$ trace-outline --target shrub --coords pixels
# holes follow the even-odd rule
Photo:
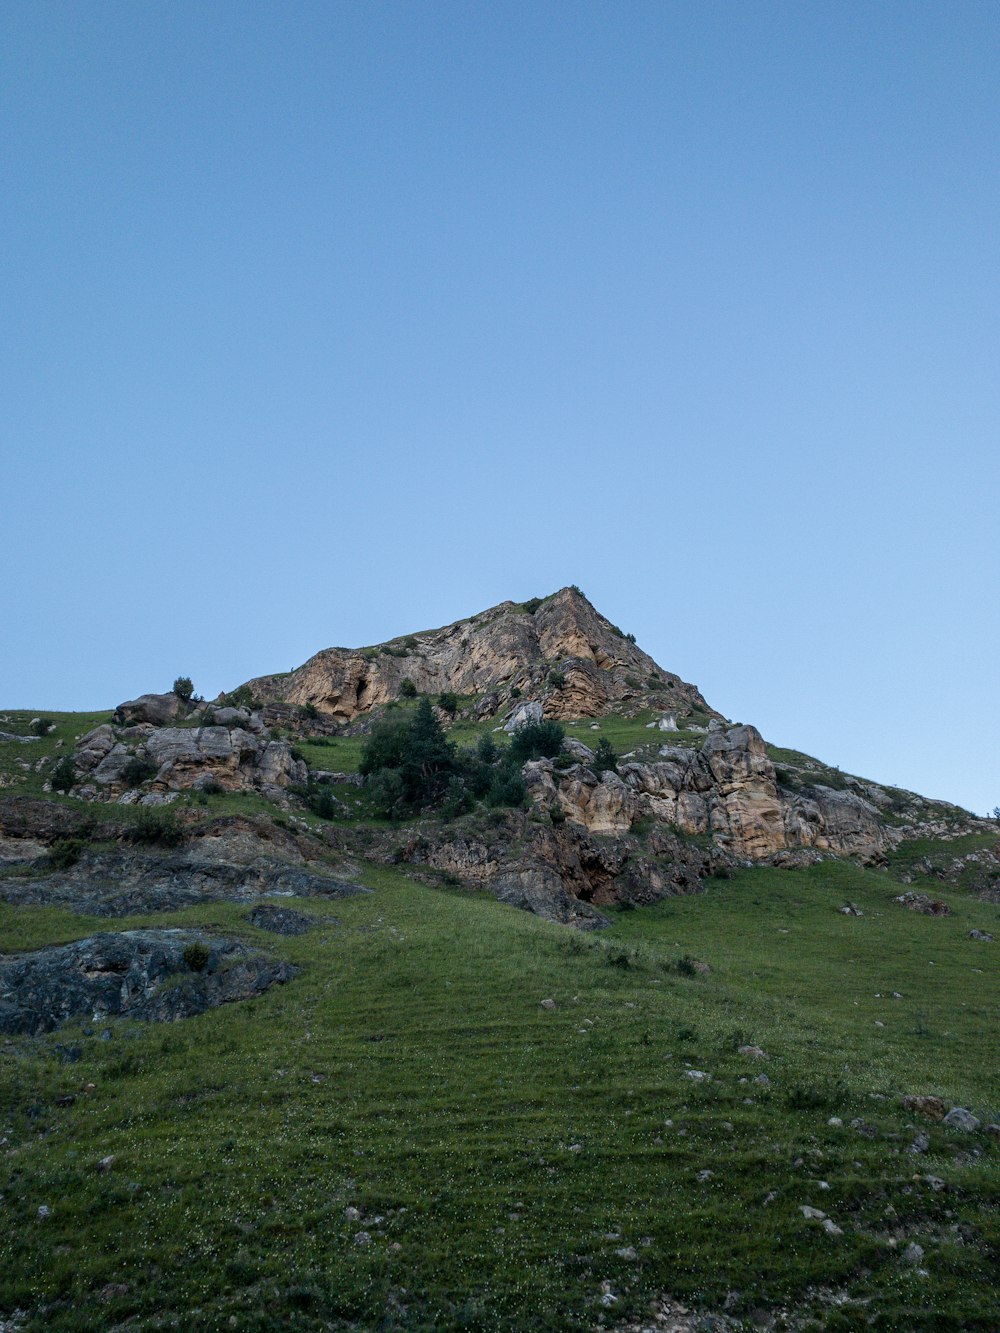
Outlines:
[[[418,692],[414,683],[410,678],[405,678],[400,682],[399,693],[399,697],[407,699],[411,699],[416,697]]]
[[[403,646],[408,652],[412,652],[418,648],[418,640],[412,635],[405,638]]]
[[[164,846],[177,846],[183,839],[183,830],[177,820],[175,812],[169,808],[143,807],[139,812],[137,820],[129,829],[126,835],[129,841],[138,844],[156,844]]]
[[[499,769],[493,779],[487,794],[487,803],[493,807],[506,807],[515,808],[523,805],[527,795],[527,788],[518,770],[504,766]]]
[[[195,941],[186,946],[183,953],[184,961],[191,971],[200,973],[204,970],[208,963],[210,956],[210,950],[205,944],[199,941]]]
[[[157,771],[157,767],[155,763],[147,759],[143,759],[138,756],[132,756],[124,766],[121,773],[122,780],[127,787],[136,787],[154,777]]]
[[[193,682],[189,677],[181,676],[175,679],[172,689],[173,693],[186,702],[191,700],[194,690]]]
[[[553,758],[561,749],[566,734],[559,723],[551,720],[538,723],[529,723],[517,729],[513,734],[508,750],[510,758],[520,764],[530,760],[546,757]]]
[[[528,615],[533,615],[541,605],[543,599],[535,597],[528,600],[523,604],[523,609]]]
[[[634,633],[626,633],[624,636],[627,641],[633,644],[637,643],[636,642],[636,637]]]
[[[570,590],[580,596],[584,596],[580,587],[575,584],[570,584]]]
[[[50,780],[53,790],[67,793],[74,787],[76,780],[75,767],[71,756],[66,755],[59,760],[52,772]]]
[[[516,686],[513,686],[510,691],[510,697],[513,699],[518,699],[522,696],[522,692],[520,688]]]
[[[246,708],[252,710],[260,707],[260,702],[253,694],[249,685],[245,684],[223,696],[227,706]]]
[[[377,800],[382,812],[393,818],[423,809],[439,800],[444,794],[450,778],[457,773],[459,765],[455,748],[447,739],[428,699],[423,697],[411,718],[386,720],[374,728],[362,751],[359,771],[370,780],[369,787],[373,800]]]
[[[591,767],[596,774],[600,774],[606,771],[617,773],[617,757],[609,741],[605,737],[601,737],[596,748],[594,758]]]
[[[315,704],[311,701],[305,704],[304,709],[305,716],[311,720],[316,720],[319,716],[319,711]]]
[[[31,725],[31,729],[34,734],[40,737],[44,737],[55,727],[55,723],[48,719],[42,718],[38,718],[33,721]]]
[[[328,786],[314,782],[310,782],[307,788],[305,799],[309,810],[317,816],[326,820],[333,820],[337,813],[337,801]]]
[[[48,856],[48,864],[52,869],[61,870],[67,869],[76,864],[82,853],[84,844],[80,839],[72,838],[57,840],[50,849]]]
[[[201,793],[206,796],[217,795],[223,794],[225,790],[215,777],[210,777],[201,784]]]
[[[481,735],[477,744],[476,753],[479,760],[488,765],[494,763],[501,754],[501,748],[490,733],[486,732]]]
[[[556,670],[551,670],[548,675],[548,682],[554,689],[562,689],[566,683],[566,676],[562,671]]]
[[[563,824],[567,819],[566,813],[562,806],[558,805],[553,805],[549,807],[548,813],[551,823],[557,826]]]
[[[450,691],[440,694],[438,701],[438,707],[443,711],[453,718],[458,710],[458,698],[456,694]]]
[[[444,819],[453,819],[469,812],[474,807],[474,799],[465,782],[461,777],[454,775],[449,780],[441,810]]]

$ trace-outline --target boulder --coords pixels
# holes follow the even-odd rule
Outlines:
[[[298,936],[306,933],[314,927],[316,923],[311,917],[291,909],[268,904],[262,904],[253,909],[248,915],[248,920],[259,929],[285,936]]]
[[[591,905],[568,894],[555,872],[536,869],[519,870],[509,871],[488,882],[486,887],[499,901],[520,909],[529,911],[547,920],[586,930],[598,929],[610,925],[610,920]]]
[[[74,765],[79,772],[89,772],[96,768],[105,757],[114,749],[117,742],[115,733],[109,724],[102,724],[83,736],[78,743],[74,755]]]
[[[945,1102],[939,1097],[930,1095],[910,1095],[902,1097],[902,1109],[920,1114],[934,1121],[940,1121],[944,1119],[946,1112]]]
[[[504,730],[510,734],[524,726],[538,724],[543,720],[543,707],[541,703],[535,701],[526,700],[517,702],[504,724]]]
[[[114,719],[118,724],[147,722],[157,727],[164,726],[186,716],[191,710],[191,706],[174,693],[170,692],[165,694],[144,694],[133,700],[120,703],[115,710]]]
[[[972,1132],[979,1128],[981,1121],[965,1108],[955,1107],[944,1116],[943,1123],[948,1127],[965,1132]]]

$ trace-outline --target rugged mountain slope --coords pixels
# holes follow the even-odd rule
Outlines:
[[[491,716],[520,694],[541,700],[548,718],[599,717],[613,708],[636,709],[651,703],[685,717],[695,712],[717,718],[696,688],[661,668],[626,635],[600,614],[580,591],[570,586],[546,598],[524,603],[507,602],[438,630],[425,631],[363,649],[328,648],[291,673],[254,678],[247,686],[256,698],[311,707],[342,723],[398,699],[404,679],[411,681],[420,693],[452,692],[477,698],[480,716]]]

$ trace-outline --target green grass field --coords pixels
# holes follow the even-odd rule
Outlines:
[[[804,872],[753,870],[710,882],[706,894],[619,914],[609,932],[584,936],[465,892],[435,890],[389,870],[370,871],[371,898],[293,904],[317,918],[317,930],[294,941],[259,934],[236,906],[215,903],[158,919],[243,934],[302,967],[285,988],[172,1026],[113,1023],[109,1040],[74,1029],[0,1044],[1,1140],[0,1315],[29,1310],[24,1329],[592,1329],[643,1313],[658,1292],[751,1321],[756,1310],[813,1311],[818,1329],[996,1330],[1000,1249],[1000,1152],[985,1139],[932,1125],[927,1154],[906,1152],[917,1130],[898,1102],[904,1092],[935,1093],[981,1113],[998,1110],[996,1038],[1000,993],[992,947],[966,938],[972,925],[996,931],[1000,910],[952,891],[953,917],[930,920],[888,902],[895,884],[884,875],[828,862]],[[0,936],[9,950],[73,938],[110,925],[48,910],[0,907]],[[843,1232],[832,1237],[801,1206],[823,1209]],[[911,1240],[926,1251],[918,1267],[900,1257]],[[845,897],[863,907],[863,919],[837,913]],[[743,1044],[763,1047],[765,1061],[738,1055]],[[709,963],[709,975],[690,975],[689,957]]]

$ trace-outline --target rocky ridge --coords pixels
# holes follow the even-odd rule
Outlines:
[[[328,648],[288,674],[259,677],[248,682],[245,688],[262,701],[280,701],[314,709],[323,716],[345,723],[397,700],[406,679],[421,693],[477,696],[477,715],[493,716],[521,694],[541,701],[546,718],[598,717],[613,708],[638,709],[655,697],[658,705],[686,716],[694,712],[718,718],[695,687],[661,668],[625,634],[599,613],[579,590],[569,586],[547,598],[525,603],[507,602],[437,630],[421,632],[363,649]]]

